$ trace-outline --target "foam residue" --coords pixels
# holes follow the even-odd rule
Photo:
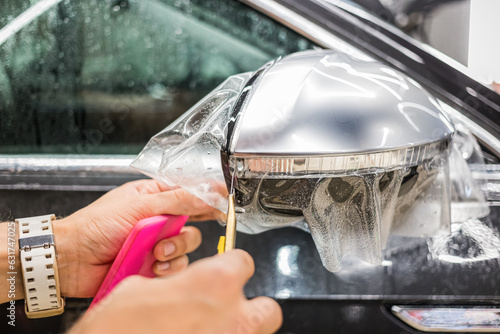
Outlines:
[[[420,235],[427,232],[447,231],[449,219],[449,211],[445,207],[449,202],[447,187],[447,159],[445,154],[417,167],[400,169],[391,171],[380,171],[368,174],[296,179],[239,179],[236,186],[237,205],[245,211],[237,216],[240,230],[251,233],[257,233],[273,228],[288,226],[294,226],[310,231],[325,267],[332,272],[340,270],[342,257],[347,254],[351,254],[370,264],[380,264],[382,260],[381,254],[390,233],[396,232],[402,235]]]

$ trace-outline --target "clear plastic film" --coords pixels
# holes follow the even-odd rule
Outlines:
[[[456,129],[456,133],[453,143],[453,149],[450,154],[450,165],[451,193],[451,219],[452,223],[459,223],[464,222],[470,219],[486,217],[490,213],[489,206],[481,189],[484,180],[473,179],[470,166],[484,164],[484,157],[477,141],[468,129],[462,123],[455,123]]]
[[[355,255],[361,259],[372,264],[378,264],[382,261],[381,251],[385,246],[390,233],[407,236],[419,237],[448,233],[450,221],[450,200],[448,158],[448,149],[435,157],[416,166],[385,171],[381,170],[361,173],[357,172],[349,172],[328,177],[323,176],[315,177],[311,175],[301,178],[280,179],[263,177],[259,178],[239,179],[236,188],[237,200],[244,213],[237,215],[239,222],[250,232],[255,233],[282,226],[293,226],[301,228],[311,233],[326,268],[332,271],[339,271],[341,257],[347,253]]]
[[[140,170],[149,176],[162,181],[169,185],[182,187],[212,206],[223,212],[227,212],[227,189],[221,167],[220,150],[226,140],[227,126],[232,109],[244,84],[249,77],[251,73],[243,73],[229,78],[183,115],[175,122],[153,137],[133,162],[132,166]]]
[[[132,165],[145,173],[170,185],[181,187],[223,212],[227,211],[227,186],[221,160],[221,152],[231,141],[228,164],[235,178],[238,231],[246,233],[256,233],[287,226],[296,227],[311,233],[325,267],[332,272],[338,271],[343,254],[352,254],[369,263],[379,264],[390,233],[413,237],[430,236],[449,233],[451,219],[462,219],[450,210],[459,203],[473,203],[480,208],[484,202],[468,170],[464,155],[474,144],[471,137],[455,142],[451,139],[454,129],[435,101],[414,81],[372,60],[354,58],[336,51],[316,51],[296,54],[266,65],[260,71],[232,76],[172,124],[151,139]],[[235,121],[235,108],[241,108],[232,142],[228,124]],[[354,122],[359,131],[358,137],[342,132]],[[347,139],[352,148],[358,141],[362,146],[358,151],[341,150]],[[336,131],[326,128],[315,131],[314,124],[321,128],[328,120]],[[253,143],[252,131],[264,129],[267,124],[271,124],[267,132],[258,132]],[[304,117],[297,108],[305,107],[308,114]],[[292,145],[299,135],[306,141]],[[298,155],[293,154],[294,147],[301,147]],[[257,137],[272,130],[272,136]],[[287,150],[277,152],[283,142]],[[320,107],[313,104],[318,99],[322,99]],[[324,130],[331,139],[325,135],[316,136]],[[303,138],[312,133],[312,141]],[[285,120],[275,125],[273,119]],[[485,214],[480,209],[472,215]],[[306,153],[310,145],[314,153]]]

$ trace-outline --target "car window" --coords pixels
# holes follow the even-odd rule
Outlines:
[[[344,0],[345,2],[354,3],[362,7],[376,16],[398,28],[405,33],[423,43],[431,46],[464,65],[467,66],[469,35],[469,12],[470,0],[428,0],[424,1],[404,0]]]
[[[285,27],[237,1],[166,0],[90,1],[51,0],[31,1],[7,0],[0,15],[0,98],[0,153],[137,154],[150,137],[165,127],[230,75],[255,70],[271,59],[297,51],[314,48],[312,43]],[[14,25],[19,31],[11,30]]]
[[[428,51],[456,67],[464,67],[468,68],[465,72],[475,80],[491,89],[491,91],[500,94],[500,71],[498,66],[498,55],[500,48],[497,43],[491,43],[495,38],[496,31],[493,27],[500,9],[500,2],[495,0],[427,0],[423,1],[407,0],[342,0],[343,2],[360,7],[397,28],[409,36],[421,42]],[[335,0],[325,0],[331,2]]]

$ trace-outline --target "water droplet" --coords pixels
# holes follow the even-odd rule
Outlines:
[[[275,188],[276,186],[277,188],[283,186],[286,182],[286,180],[282,180],[278,182],[275,184]]]

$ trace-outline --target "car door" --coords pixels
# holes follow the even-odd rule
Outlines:
[[[99,197],[103,192],[127,181],[145,177],[127,167],[131,160],[154,134],[164,128],[230,75],[254,70],[271,59],[297,51],[313,48],[314,43],[244,4],[236,1],[67,1],[54,0],[26,1],[10,1],[2,2],[0,29],[0,211],[3,222],[18,217],[52,212],[59,216],[68,215]],[[38,321],[19,320],[26,333],[37,331],[40,323],[56,330],[68,324],[60,318]],[[81,313],[80,302],[69,300],[66,315]],[[22,311],[22,303],[18,302],[18,308]]]

